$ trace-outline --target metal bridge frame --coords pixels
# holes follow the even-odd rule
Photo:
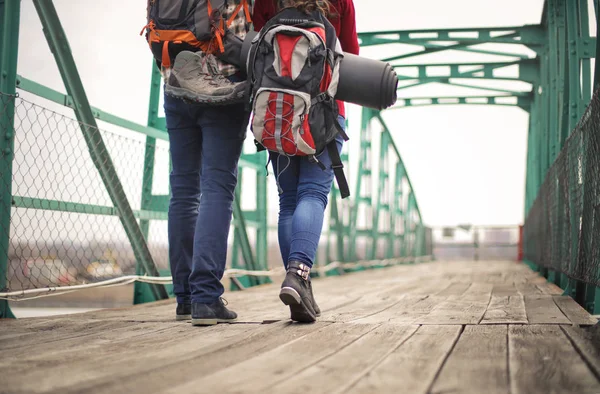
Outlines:
[[[63,94],[17,74],[16,68],[19,38],[20,0],[0,0],[0,93],[16,97],[18,88],[53,102],[73,109],[78,120],[91,157],[115,206],[103,206],[25,197],[12,195],[11,188],[14,145],[14,101],[9,100],[9,106],[0,115],[0,178],[4,183],[0,191],[0,291],[5,290],[8,265],[9,231],[12,208],[40,209],[119,217],[136,257],[138,274],[159,275],[151,255],[146,241],[151,220],[166,220],[170,195],[156,195],[152,193],[156,147],[157,140],[168,140],[164,118],[158,117],[162,78],[153,61],[153,67],[147,126],[140,125],[91,106],[88,101],[64,32],[52,0],[34,0],[34,5],[42,23],[47,42],[53,53],[67,92]],[[413,262],[427,253],[425,242],[427,231],[423,225],[415,194],[391,134],[379,112],[364,109],[362,123],[359,174],[355,197],[343,201],[337,188],[333,190],[330,213],[331,225],[327,236],[326,261],[318,261],[320,266],[335,261],[339,263],[378,258],[403,257],[400,261]],[[250,176],[256,177],[256,198],[254,210],[243,210],[239,201],[244,192],[238,188],[234,205],[234,243],[232,251],[232,267],[259,270],[267,270],[267,182],[265,169],[266,153],[242,154],[240,162],[240,180]],[[126,197],[97,125],[97,119],[146,135],[145,159],[142,180],[141,210],[134,211]],[[134,303],[153,301],[168,297],[164,286],[136,283]],[[268,278],[245,276],[232,281],[232,287],[244,287],[269,282]],[[359,208],[371,211],[372,222],[358,224]],[[0,299],[0,317],[12,317],[8,302]],[[371,146],[371,139],[375,134],[369,129],[378,126],[379,146]],[[326,273],[335,274],[365,268],[343,268]],[[365,244],[365,253],[357,251],[357,243]],[[348,164],[348,153],[343,155],[344,162]],[[379,161],[372,158],[373,153],[379,155]],[[370,167],[375,163],[376,172]]]
[[[588,0],[546,0],[540,25],[487,28],[372,32],[358,34],[362,47],[379,46],[402,43],[416,46],[416,50],[382,59],[391,63],[399,73],[399,92],[412,87],[434,83],[483,90],[485,94],[474,96],[401,97],[395,108],[434,105],[498,105],[518,107],[529,113],[525,208],[527,213],[536,197],[545,175],[590,100],[592,91],[590,59],[596,57],[597,39],[589,36]],[[92,107],[88,103],[63,31],[51,0],[33,0],[69,94],[65,95],[16,75],[16,65],[20,0],[0,0],[0,92],[14,95],[17,87],[74,109],[78,119],[93,126],[96,118],[146,134],[146,155],[143,180],[142,210],[133,213],[118,181],[108,182],[114,170],[100,137],[91,128],[81,127],[93,158],[113,201],[115,208],[75,204],[67,205],[56,202],[25,200],[11,194],[10,187],[0,190],[0,228],[9,228],[11,206],[39,207],[97,214],[112,214],[120,217],[135,252],[140,273],[157,273],[145,241],[150,219],[165,219],[169,196],[151,194],[156,139],[167,140],[164,118],[158,117],[161,76],[154,67],[147,127],[138,125]],[[332,195],[327,251],[328,260],[348,261],[399,256],[418,256],[424,253],[424,229],[414,193],[398,150],[380,112],[363,108],[360,137],[360,156],[355,193],[352,201],[341,200],[335,187]],[[243,211],[237,197],[234,209],[234,231],[233,266],[251,269],[266,269],[267,213],[265,158],[264,154],[242,155],[240,176],[245,177],[248,170],[255,173],[257,188],[255,210]],[[403,60],[444,51],[455,51],[499,56],[510,60],[491,62],[401,64]],[[575,282],[565,275],[537,268],[590,309],[600,305],[600,290]],[[4,160],[0,161],[0,175],[11,174],[11,157],[14,143],[12,111],[5,111],[0,120],[0,147]],[[529,90],[502,89],[473,82],[477,80],[522,81],[532,86]],[[136,302],[165,298],[159,286],[139,285],[136,292]],[[521,50],[509,51],[490,50],[479,45],[492,43],[512,45],[532,49],[536,57],[530,57]],[[0,289],[4,288],[7,265],[5,253],[0,253]],[[8,251],[9,234],[0,234],[0,251]],[[357,220],[363,208],[372,221],[361,227]],[[244,287],[265,281],[246,277],[240,282]],[[379,128],[379,146],[372,147],[373,127]],[[7,303],[0,301],[0,316],[11,315]],[[356,247],[360,240],[367,245],[366,255],[359,255]],[[256,229],[255,244],[252,249],[248,228]],[[503,70],[518,69],[515,76],[506,76]],[[598,1],[594,0],[594,7],[598,13]],[[372,154],[378,152],[377,165]],[[439,68],[448,70],[440,76]],[[348,154],[342,159],[348,164]]]
[[[402,43],[415,46],[420,49],[381,59],[392,63],[399,75],[399,91],[425,84],[436,83],[485,91],[485,95],[469,96],[400,97],[395,108],[437,105],[493,105],[516,106],[529,113],[528,143],[525,206],[525,217],[535,200],[548,170],[560,152],[568,136],[583,114],[599,81],[600,64],[596,63],[593,85],[590,60],[595,57],[600,43],[589,34],[590,20],[588,13],[588,0],[547,0],[544,5],[540,25],[489,28],[395,31],[360,33],[361,47]],[[552,282],[558,285],[590,311],[600,312],[600,288],[574,280],[561,273],[535,266]],[[509,60],[491,62],[402,64],[397,62],[441,51],[456,51],[498,56]],[[486,81],[490,80],[527,82],[532,88],[524,91],[502,89],[481,83],[473,84],[473,80]],[[483,48],[478,45],[497,43],[529,48],[535,53],[535,57],[530,57],[521,51],[497,51]],[[516,75],[508,76],[502,72],[510,67],[518,69]],[[589,0],[598,15],[598,0]],[[576,256],[578,252],[578,245],[572,245],[572,253]],[[414,71],[408,76],[407,71]]]

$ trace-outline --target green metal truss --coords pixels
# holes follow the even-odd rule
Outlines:
[[[361,47],[382,46],[393,44],[415,45],[415,50],[388,56],[382,59],[391,63],[399,76],[399,94],[408,89],[432,83],[481,90],[485,95],[420,97],[416,96],[400,96],[396,108],[439,105],[501,105],[518,107],[529,113],[525,207],[526,215],[533,203],[549,168],[561,150],[566,139],[582,115],[591,98],[592,88],[590,59],[595,57],[600,44],[589,32],[588,0],[545,0],[541,23],[537,25],[488,28],[473,28],[371,32],[359,34]],[[567,276],[550,272],[553,280],[584,305],[596,304],[596,312],[600,311],[600,289],[593,289],[591,285],[572,282]],[[415,63],[415,58],[443,51],[464,52],[500,57],[496,62]],[[485,85],[486,80],[510,82],[525,82],[531,87],[526,90],[500,89],[495,85]],[[515,50],[491,50],[479,44],[514,44]],[[600,66],[597,62],[593,86],[597,87],[600,80]],[[594,8],[598,14],[598,0],[593,0]],[[573,245],[572,254],[578,254],[577,245]],[[528,55],[523,47],[533,51],[534,55]],[[516,69],[510,76],[505,70]]]
[[[72,109],[82,124],[81,130],[87,142],[93,159],[113,202],[112,206],[68,202],[12,195],[11,190],[4,188],[0,197],[0,220],[3,228],[10,228],[11,207],[116,216],[120,218],[136,256],[138,274],[169,274],[157,270],[148,249],[147,242],[151,220],[167,220],[169,195],[156,195],[152,193],[157,141],[168,141],[165,118],[158,115],[162,81],[159,70],[153,65],[147,125],[140,125],[91,106],[88,102],[63,30],[51,0],[35,0],[34,4],[42,22],[48,43],[52,49],[67,91],[66,95],[17,74],[16,67],[20,0],[0,0],[0,19],[3,23],[0,28],[0,54],[1,78],[0,93],[12,95],[19,89]],[[362,119],[360,162],[356,192],[351,199],[342,200],[339,191],[334,187],[331,200],[330,228],[325,261],[318,261],[322,265],[333,261],[348,262],[364,259],[403,257],[409,262],[431,251],[425,248],[424,228],[415,195],[405,168],[391,134],[379,112],[364,109]],[[242,210],[241,199],[246,196],[241,185],[236,191],[233,225],[232,267],[253,270],[264,270],[268,268],[267,259],[267,195],[266,152],[241,155],[239,186],[249,176],[255,177],[256,190],[254,208]],[[134,211],[124,194],[110,157],[96,126],[96,119],[145,135],[146,140],[140,209]],[[13,136],[12,131],[14,107],[2,112],[1,123],[0,148],[5,154],[1,162],[0,173],[10,186]],[[167,289],[159,285],[135,284],[134,300],[137,304],[167,297]],[[235,289],[269,282],[269,278],[248,276],[231,283]],[[0,281],[5,280],[7,267],[7,253],[0,253]],[[365,225],[358,227],[359,209],[370,211],[370,218]],[[7,252],[11,234],[0,234],[0,246]],[[11,316],[7,302],[0,302],[0,311],[4,317]],[[378,135],[379,145],[371,147],[371,137]],[[345,152],[341,157],[348,171],[349,157]],[[367,247],[364,252],[356,248],[359,242]],[[377,174],[371,179],[371,166],[377,168]],[[379,129],[371,132],[366,127],[368,123]],[[439,46],[426,44],[427,49],[438,50]],[[378,153],[379,160],[370,156]],[[0,290],[7,285],[1,281]]]
[[[10,219],[10,215],[12,207],[12,163],[14,155],[14,101],[9,101],[5,103],[1,103],[3,107],[0,114],[0,231],[4,232],[0,236],[0,292],[7,287],[6,278],[8,266],[8,258]],[[0,91],[10,95],[16,95],[16,75],[18,46],[20,11],[20,1],[0,0]],[[0,300],[0,318],[14,317],[6,300]]]

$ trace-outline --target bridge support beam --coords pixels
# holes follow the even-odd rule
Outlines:
[[[105,144],[99,130],[88,100],[66,37],[52,0],[34,0],[34,5],[40,18],[48,44],[55,58],[68,94],[73,98],[76,117],[81,123],[81,129],[89,150],[90,155],[101,177],[109,195],[118,212],[120,220],[130,241],[136,260],[143,263],[146,274],[152,276],[159,275],[143,234],[136,220]],[[151,288],[155,299],[167,299],[168,295],[164,286],[153,284]]]
[[[11,213],[12,205],[12,164],[14,156],[14,120],[16,88],[16,76],[20,13],[20,0],[0,0],[0,93],[4,94],[0,98],[0,292],[7,288],[7,283]],[[0,318],[14,318],[7,300],[0,300]]]

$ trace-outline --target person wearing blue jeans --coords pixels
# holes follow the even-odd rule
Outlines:
[[[327,148],[317,157],[325,169],[303,157],[298,156],[292,157],[281,155],[275,152],[269,152],[279,191],[279,204],[278,237],[281,255],[288,274],[283,282],[280,297],[283,302],[290,307],[292,320],[303,322],[313,322],[320,314],[320,310],[314,298],[310,276],[310,270],[315,259],[324,221],[324,214],[334,177],[331,160]],[[340,153],[343,145],[343,138],[339,133],[336,138],[336,145]],[[345,120],[341,115],[338,120],[345,129]]]
[[[232,215],[232,205],[237,179],[237,166],[246,132],[247,116],[243,104],[220,106],[205,106],[194,104],[165,95],[164,107],[169,138],[172,167],[170,179],[172,197],[170,201],[168,219],[169,255],[175,293],[178,305],[176,315],[179,320],[191,318],[194,325],[206,325],[234,320],[237,316],[226,308],[221,297],[224,290],[221,281],[226,263],[227,241]]]

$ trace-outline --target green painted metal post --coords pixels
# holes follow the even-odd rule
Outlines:
[[[373,220],[371,232],[371,246],[369,258],[373,260],[377,257],[379,233],[380,216],[382,213],[382,203],[384,187],[384,184],[387,178],[387,173],[385,167],[388,156],[388,135],[384,127],[380,135],[379,163],[376,192],[376,203],[373,210]]]
[[[0,0],[0,93],[8,96],[0,96],[0,180],[1,184],[0,191],[0,292],[7,288],[8,262],[8,252],[10,241],[10,227],[12,203],[12,164],[14,156],[14,116],[15,106],[14,97],[16,93],[16,79],[20,14],[20,0]],[[0,318],[14,318],[7,300],[0,300]]]
[[[268,216],[267,187],[267,177],[265,172],[259,170],[257,173],[257,178],[256,182],[257,186],[257,212],[259,224],[258,224],[256,240],[256,253],[257,265],[259,269],[268,270]],[[258,277],[258,284],[271,283],[270,277]],[[263,162],[267,162],[267,155],[264,151],[257,154],[259,159]]]
[[[358,232],[357,225],[359,206],[364,203],[371,204],[371,196],[363,196],[362,189],[363,183],[370,183],[372,170],[370,166],[371,154],[371,135],[370,124],[373,117],[373,110],[363,107],[361,115],[360,148],[360,155],[358,167],[358,174],[355,188],[354,199],[354,204],[351,208],[350,215],[350,241],[348,258],[353,261],[358,260],[357,248]]]
[[[595,63],[594,76],[593,88],[594,92],[598,89],[600,82],[600,62],[596,61]],[[600,30],[600,18],[598,18],[599,14],[597,9],[598,7],[598,1],[594,0],[594,4],[596,8],[596,31],[599,32]],[[598,55],[600,54],[600,39],[597,38],[596,43],[596,54],[595,58],[598,59]]]
[[[143,174],[142,183],[141,210],[150,210],[152,206],[152,194],[156,146],[156,138],[147,135],[145,149]],[[152,65],[151,83],[147,124],[151,127],[156,127],[158,122],[158,112],[160,100],[160,87],[162,79],[160,71],[153,60]],[[135,282],[134,287],[134,304],[138,304],[155,301],[154,295],[149,284],[140,282]],[[150,220],[144,219],[140,221],[140,229],[147,243],[149,239]],[[136,263],[136,275],[143,275],[145,271],[143,264],[138,260]]]
[[[130,241],[136,260],[142,262],[148,275],[155,276],[159,274],[139,226],[135,218],[111,159],[98,128],[92,112],[65,34],[53,3],[51,0],[34,0],[34,5],[41,20],[46,38],[55,58],[68,93],[74,100],[76,117],[81,123],[81,128],[92,159],[99,172],[110,197],[118,212],[121,222]],[[151,285],[155,299],[165,299],[169,297],[164,285]]]

